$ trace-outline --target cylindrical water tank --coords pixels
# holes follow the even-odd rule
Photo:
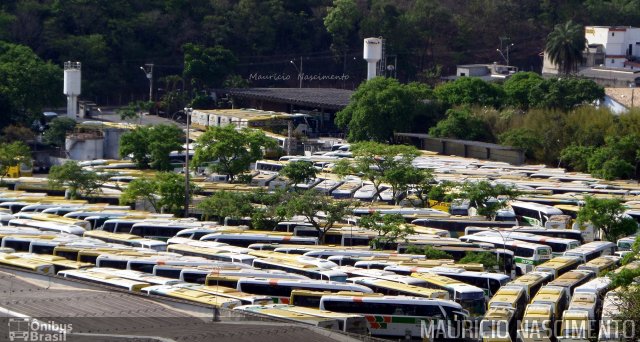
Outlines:
[[[76,95],[76,96],[81,94],[81,73],[80,62],[64,62],[64,78],[63,93],[66,95]]]
[[[376,63],[381,59],[382,55],[382,40],[379,38],[365,38],[364,41],[364,48],[363,57],[366,61]]]

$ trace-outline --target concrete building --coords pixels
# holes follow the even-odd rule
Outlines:
[[[485,81],[493,81],[504,80],[514,74],[518,71],[518,67],[497,64],[496,62],[492,64],[479,64],[457,65],[456,76],[447,76],[442,79],[452,81],[461,77],[475,77],[480,78]]]
[[[640,86],[640,28],[615,26],[585,26],[585,37],[587,41],[587,45],[583,53],[583,62],[579,65],[577,74],[582,77],[588,78],[606,87],[619,87]],[[555,75],[559,74],[558,66],[550,61],[545,51],[544,55],[542,75]]]
[[[585,37],[587,40],[588,48],[585,55],[588,56],[585,62],[590,63],[585,66],[602,66],[610,68],[617,68],[640,69],[640,28],[628,27],[594,26],[585,26]]]

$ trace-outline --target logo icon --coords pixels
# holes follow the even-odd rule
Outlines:
[[[29,328],[30,322],[30,318],[8,318],[9,334],[9,341],[28,341],[29,337],[30,327]]]

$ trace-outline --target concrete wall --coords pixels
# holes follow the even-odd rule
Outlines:
[[[74,134],[66,137],[65,144],[65,149],[67,152],[70,159],[83,161],[87,160],[104,159],[104,152],[103,148],[104,144],[104,138],[95,136],[87,136]]]
[[[465,141],[435,138],[426,136],[406,136],[396,135],[396,138],[399,142],[411,144],[421,149],[436,152],[445,155],[452,155],[464,157],[505,162],[515,165],[523,164],[525,161],[524,151],[520,149],[491,144],[487,144],[471,141]]]
[[[119,152],[119,142],[120,138],[127,130],[108,128],[104,130],[104,137],[103,152],[104,156],[101,158],[108,159],[120,159]]]

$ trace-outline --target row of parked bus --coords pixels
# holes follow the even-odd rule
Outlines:
[[[633,267],[634,263],[619,268],[620,257],[612,255],[615,249],[612,243],[593,242],[572,250],[539,265],[532,271],[512,281],[499,289],[495,296],[488,302],[488,309],[481,323],[481,331],[484,341],[512,341],[517,336],[520,341],[588,341],[599,333],[607,333],[611,330],[602,327],[597,322],[604,324],[615,315],[603,313],[603,305],[606,301],[605,296],[613,296],[611,289],[611,280],[605,275],[612,271],[618,272],[625,267]]]

